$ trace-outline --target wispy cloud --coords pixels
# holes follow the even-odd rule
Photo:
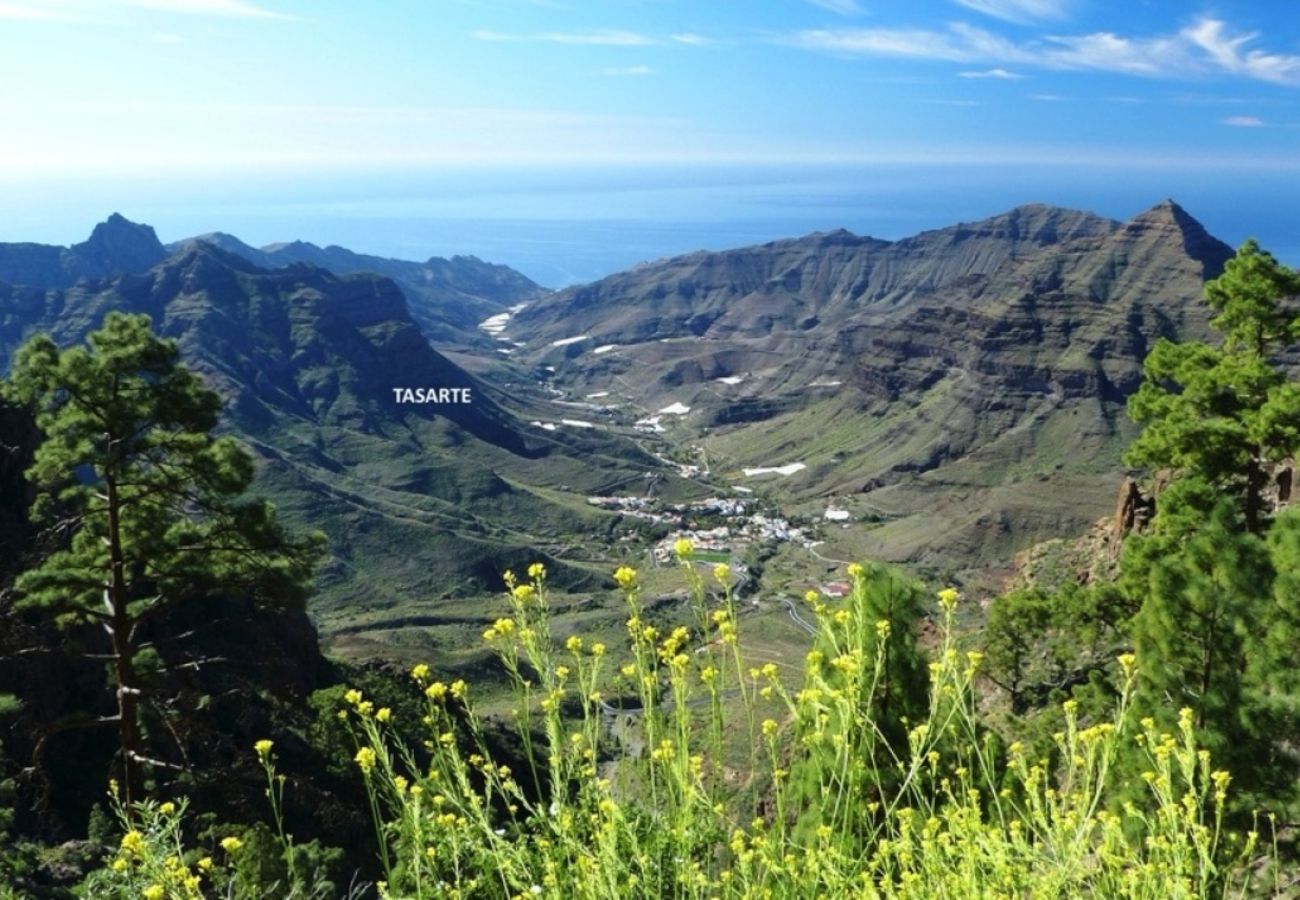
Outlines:
[[[1034,55],[1004,38],[974,26],[959,23],[951,25],[946,32],[922,29],[871,28],[806,30],[795,35],[792,42],[804,48],[845,55],[908,57],[956,62],[1008,61],[1034,62]]]
[[[1024,76],[1010,71],[1003,68],[999,67],[980,71],[965,71],[958,73],[960,77],[972,79],[988,79],[1013,80],[1024,78]]]
[[[536,42],[569,45],[618,46],[646,46],[660,43],[657,39],[644,34],[622,30],[604,30],[581,32],[549,32],[529,34],[499,32],[489,30],[477,30],[472,35],[475,39],[483,41],[502,42]]]
[[[1205,17],[1181,32],[1183,36],[1202,50],[1225,71],[1249,76],[1260,80],[1288,84],[1300,83],[1300,56],[1272,53],[1257,49],[1246,49],[1246,45],[1258,38],[1257,31],[1229,36],[1225,22]]]
[[[295,17],[270,10],[245,0],[124,0],[130,6],[179,14],[250,18],[281,19],[290,19]]]
[[[953,0],[959,5],[995,18],[1018,24],[1030,24],[1042,21],[1059,20],[1067,17],[1069,4],[1068,0]]]
[[[645,65],[634,65],[636,66],[618,67],[608,67],[602,70],[603,75],[614,77],[631,77],[646,76],[654,74],[654,70],[650,67]]]
[[[715,40],[706,36],[690,32],[678,33],[671,35],[671,41],[678,43],[693,46],[709,46],[715,44]]]
[[[1221,120],[1222,124],[1235,127],[1255,128],[1265,126],[1266,123],[1260,118],[1253,116],[1231,116]]]
[[[857,0],[805,0],[810,4],[835,13],[848,16],[862,14],[863,10]]]
[[[1300,55],[1271,52],[1247,46],[1259,38],[1257,33],[1232,33],[1222,20],[1206,17],[1175,33],[1135,38],[1104,31],[1078,35],[1056,35],[1020,42],[969,24],[953,23],[946,30],[879,28],[805,30],[794,35],[788,42],[804,48],[840,55],[903,57],[962,63],[1027,66],[1069,70],[1094,70],[1157,78],[1180,78],[1225,74],[1288,85],[1300,85]]]

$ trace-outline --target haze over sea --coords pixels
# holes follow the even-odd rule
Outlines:
[[[111,210],[154,225],[166,241],[221,229],[255,244],[297,239],[408,259],[465,252],[509,264],[552,287],[592,279],[648,259],[701,248],[717,249],[841,227],[887,239],[988,216],[1030,201],[1080,208],[1123,219],[1171,197],[1229,244],[1253,234],[1285,261],[1300,264],[1300,20],[1275,0],[1237,0],[1231,4],[1105,3],[1094,0],[756,0],[750,2],[493,0],[366,4],[337,0],[3,0],[0,4],[0,74],[23,87],[0,96],[11,139],[0,144],[0,241],[76,242]]]
[[[1139,168],[1091,165],[911,165],[767,167],[588,167],[301,177],[254,177],[213,190],[201,182],[135,184],[86,181],[58,197],[31,204],[11,194],[0,239],[75,243],[112,210],[155,226],[164,242],[220,229],[255,245],[300,239],[323,245],[338,244],[357,251],[408,259],[468,254],[513,266],[551,288],[589,281],[642,262],[699,249],[723,249],[840,228],[886,240],[993,215],[1023,203],[1039,202],[1090,210],[1122,221],[1171,196],[1216,235],[1233,246],[1253,235],[1287,264],[1300,265],[1300,184],[1287,174],[1166,165],[1154,159]]]

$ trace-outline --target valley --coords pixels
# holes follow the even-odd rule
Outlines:
[[[900,564],[922,577],[996,591],[1017,554],[1040,540],[1080,533],[1111,509],[1124,472],[1118,458],[1134,433],[1122,411],[1147,349],[1157,338],[1204,335],[1201,287],[1231,253],[1176,204],[1166,201],[1126,222],[1038,205],[894,242],[834,232],[645,264],[594,283],[551,293],[504,267],[466,257],[405,263],[297,242],[253,248],[227,234],[211,234],[163,245],[150,228],[113,216],[71,249],[7,244],[1,251],[0,362],[37,329],[74,342],[109,309],[148,312],[227,402],[226,427],[247,442],[260,459],[259,488],[292,524],[325,530],[331,542],[311,611],[326,640],[347,656],[380,655],[420,639],[400,630],[416,621],[435,644],[442,617],[455,624],[497,594],[501,571],[541,558],[553,568],[553,587],[582,604],[612,587],[607,573],[628,560],[655,557],[682,534],[740,571],[755,558],[787,560],[762,574],[762,592],[798,597],[808,587],[781,575],[824,560],[873,559]]]

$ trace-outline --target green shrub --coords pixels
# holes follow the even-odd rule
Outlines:
[[[957,592],[939,592],[940,636],[928,666],[914,646],[915,588],[887,569],[850,566],[853,592],[840,602],[808,597],[819,633],[796,678],[775,664],[748,665],[740,643],[729,569],[718,564],[711,588],[684,541],[678,549],[690,590],[692,623],[663,633],[645,618],[635,571],[614,573],[628,607],[626,647],[616,649],[572,635],[561,644],[551,638],[545,567],[533,565],[524,581],[507,573],[511,611],[483,633],[514,683],[514,715],[525,762],[512,770],[489,752],[488,721],[475,708],[468,683],[435,681],[424,664],[410,672],[422,695],[422,747],[400,739],[400,716],[354,689],[340,697],[336,719],[351,736],[379,839],[380,897],[733,898],[1214,897],[1250,890],[1259,836],[1230,834],[1222,825],[1229,779],[1197,744],[1189,711],[1169,734],[1129,712],[1137,673],[1133,656],[1120,657],[1119,707],[1108,721],[1085,722],[1075,701],[1066,702],[1051,753],[1040,758],[1016,742],[1005,748],[982,723],[976,685],[984,655],[958,651],[952,631]],[[93,878],[88,897],[310,897],[312,872],[290,865],[273,889],[251,866],[250,837],[228,839],[204,861],[180,845],[180,808],[141,804],[128,817],[131,829],[108,868]],[[1125,800],[1116,760],[1135,751],[1145,760],[1140,800]],[[281,786],[269,740],[257,745],[278,830]],[[294,861],[294,847],[281,831],[261,830],[278,859]],[[921,686],[903,690],[920,664]]]

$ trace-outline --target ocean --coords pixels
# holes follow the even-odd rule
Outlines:
[[[990,216],[1024,203],[1038,202],[1088,210],[1123,220],[1171,197],[1221,239],[1234,246],[1252,235],[1288,265],[1300,266],[1300,174],[1285,172],[1160,165],[1155,161],[1139,167],[1054,165],[719,167],[626,167],[364,173],[360,172],[172,179],[64,181],[57,193],[34,186],[6,191],[0,202],[0,240],[69,243],[84,239],[95,223],[114,211],[154,226],[165,242],[211,231],[227,231],[254,245],[298,239],[408,260],[465,253],[515,267],[545,286],[560,287],[593,280],[639,263],[701,249],[718,250],[839,228],[886,239]]]

